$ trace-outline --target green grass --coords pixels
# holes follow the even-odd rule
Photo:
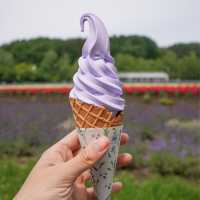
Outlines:
[[[142,180],[136,180],[130,173],[126,172],[123,172],[118,174],[118,176],[117,180],[121,180],[122,181],[124,186],[123,190],[118,193],[119,194],[114,194],[112,200],[199,200],[200,198],[200,189],[199,185],[189,182],[181,178],[173,176],[165,177],[157,176],[153,176],[150,178]]]
[[[20,159],[20,161],[17,161],[16,158],[10,159],[6,159],[4,158],[0,160],[0,200],[11,200],[16,192],[17,192],[24,181],[27,175],[30,171],[34,163],[34,160],[32,159],[26,160]]]
[[[112,200],[200,200],[200,189],[199,185],[181,178],[174,176],[170,176],[164,177],[156,175],[152,175],[148,178],[135,178],[132,172],[125,171],[121,171],[117,173],[116,180],[122,181],[124,186],[123,190],[116,194],[113,194]],[[0,200],[11,200],[16,192],[18,191],[35,162],[35,159],[2,158],[0,161]]]

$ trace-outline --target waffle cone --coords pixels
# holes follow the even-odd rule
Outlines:
[[[123,112],[118,112],[114,117],[112,113],[113,112],[108,111],[105,107],[100,107],[90,104],[85,103],[73,98],[70,98],[70,104],[72,108],[73,114],[77,128],[106,128],[111,127],[118,126],[122,124],[123,116]]]

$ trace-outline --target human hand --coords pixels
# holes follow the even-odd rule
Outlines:
[[[104,137],[99,138],[96,142],[89,145],[84,149],[80,150],[80,145],[77,133],[74,131],[45,151],[29,175],[24,184],[18,193],[13,200],[59,200],[90,200],[97,199],[93,188],[87,188],[84,183],[90,178],[90,174],[89,169],[105,154],[109,147],[110,142],[108,138],[103,136]],[[131,162],[132,158],[130,154],[125,153],[118,156],[118,166],[124,166]],[[122,184],[119,182],[115,182],[117,183],[113,183],[112,190],[114,192],[118,191],[122,188]],[[126,144],[128,141],[128,135],[122,132],[121,139],[121,144]]]

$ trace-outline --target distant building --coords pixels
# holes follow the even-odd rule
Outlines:
[[[125,72],[123,73],[119,73],[119,77],[121,81],[126,83],[141,82],[168,82],[169,80],[169,75],[167,73],[163,72]]]

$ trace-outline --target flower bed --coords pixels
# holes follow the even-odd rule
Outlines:
[[[138,94],[151,93],[159,94],[164,92],[170,94],[175,95],[179,94],[184,95],[190,94],[194,96],[195,95],[199,95],[200,93],[200,85],[196,84],[159,84],[155,85],[155,84],[153,85],[125,85],[124,88],[125,93],[131,94],[138,93]]]
[[[172,84],[168,83],[170,84],[124,84],[123,88],[125,93],[130,94],[143,94],[147,93],[158,94],[165,93],[175,95],[179,94],[181,95],[185,95],[189,94],[193,96],[196,96],[200,94],[200,84],[191,84],[187,83],[183,84],[184,83],[178,84]],[[49,85],[6,85],[0,86],[0,94],[29,94],[33,95],[38,94],[68,94],[71,89],[72,85],[66,84],[59,84],[61,85],[56,84],[53,84]]]

